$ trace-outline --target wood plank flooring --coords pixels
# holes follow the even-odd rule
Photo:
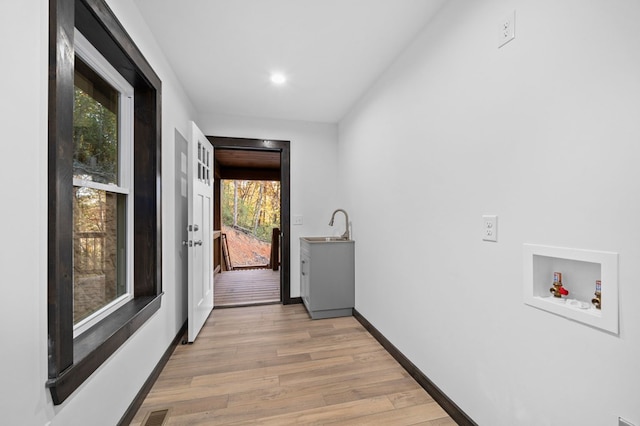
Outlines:
[[[248,270],[226,271],[215,275],[214,280],[214,303],[216,307],[248,305],[252,304],[276,302],[280,301],[280,272],[269,269],[257,269],[255,270]]]
[[[415,425],[450,426],[456,424],[444,411],[404,370],[353,317],[316,320],[310,320],[303,306],[278,304],[214,310],[194,343],[177,347],[130,425],[139,426],[149,412],[170,409],[165,425],[297,425],[302,424],[325,425]]]

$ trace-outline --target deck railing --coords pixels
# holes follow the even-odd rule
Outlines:
[[[272,231],[271,252],[269,266],[273,271],[278,271],[280,264],[280,237],[281,233],[279,228],[274,228]]]
[[[272,234],[269,264],[263,265],[234,266],[231,261],[227,241],[227,235],[219,231],[214,231],[214,273],[225,271],[236,270],[259,269],[271,269],[278,272],[281,263],[280,254],[280,240],[281,234],[279,228],[272,228]]]
[[[213,261],[214,273],[221,272],[222,268],[221,253],[222,252],[221,245],[221,231],[217,230],[214,230],[213,237]]]
[[[102,232],[76,232],[74,236],[77,241],[77,248],[80,252],[76,253],[74,265],[75,270],[81,274],[104,274],[105,248],[105,239],[106,233]]]

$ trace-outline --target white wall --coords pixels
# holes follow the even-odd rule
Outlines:
[[[290,241],[291,247],[291,298],[300,296],[299,239],[302,236],[342,234],[345,228],[341,218],[336,219],[335,228],[327,225],[334,210],[341,207],[338,203],[338,191],[340,183],[338,181],[337,134],[337,126],[333,124],[277,120],[217,114],[200,114],[198,122],[201,129],[206,135],[217,136],[280,140],[290,141],[291,168],[290,172],[291,188],[291,215],[303,215],[303,225],[291,225]]]
[[[339,131],[340,182],[347,184],[343,196],[358,233],[356,245],[356,308],[480,425],[617,425],[617,415],[640,425],[640,284],[640,166],[640,3],[633,0],[616,0],[607,2],[498,0],[477,2],[452,0],[342,122]],[[524,242],[619,252],[620,332],[616,336],[522,304],[522,246]],[[500,49],[496,48],[499,21],[515,8],[517,12],[516,39]],[[499,242],[481,242],[481,215],[498,214]]]
[[[0,261],[4,293],[0,301],[0,338],[2,342],[0,369],[0,410],[3,414],[2,423],[16,425],[114,425],[121,417],[186,318],[183,300],[183,288],[174,278],[180,274],[175,265],[178,255],[173,216],[174,182],[174,128],[186,136],[188,120],[195,117],[195,113],[132,2],[125,0],[109,0],[109,4],[162,80],[163,138],[163,297],[161,309],[62,405],[53,407],[49,392],[45,387],[47,376],[47,89],[48,0],[5,3],[0,14],[0,32],[5,60],[0,71],[0,111],[2,135],[0,146],[0,172],[2,193]]]
[[[46,54],[47,2],[33,2],[4,3],[0,17],[0,37],[5,57],[0,73],[0,118],[2,137],[0,145],[0,171],[2,202],[0,226],[0,262],[3,296],[0,300],[0,339],[2,343],[0,369],[2,384],[0,388],[0,410],[8,414],[7,424],[21,424],[25,416],[29,419],[25,424],[44,424],[46,401],[44,385],[47,378],[46,279],[47,260],[46,255],[46,167],[47,163],[46,142],[47,111],[46,106],[47,65]]]

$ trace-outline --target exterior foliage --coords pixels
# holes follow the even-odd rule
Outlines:
[[[271,242],[272,228],[280,228],[280,182],[272,181],[222,180],[223,189],[221,202],[222,206],[222,221],[224,225],[231,226],[253,235],[262,241]]]
[[[118,142],[117,93],[113,88],[108,88],[102,92],[95,90],[86,91],[76,85],[74,100],[74,175],[83,179],[108,184],[117,184]]]

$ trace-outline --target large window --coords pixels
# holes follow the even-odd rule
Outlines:
[[[109,8],[104,0],[49,0],[49,82],[48,243],[48,383],[54,405],[62,403],[161,307],[161,177],[160,172],[161,82]]]
[[[131,226],[133,214],[131,194],[133,124],[133,88],[86,39],[82,34],[76,31],[75,40],[73,129],[74,154],[73,159],[73,273],[74,335],[78,335],[105,317],[132,298]]]

